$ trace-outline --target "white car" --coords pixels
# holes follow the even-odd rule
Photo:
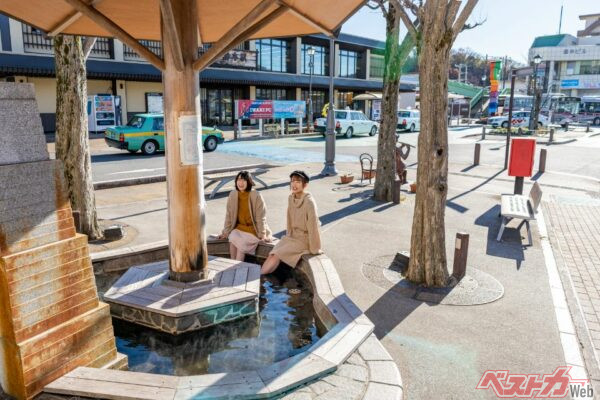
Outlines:
[[[511,127],[528,127],[531,113],[530,111],[515,111],[512,115]],[[505,115],[493,117],[488,118],[488,124],[495,128],[499,126],[503,128],[508,128],[508,114]],[[538,127],[542,127],[547,126],[549,122],[547,117],[541,114],[538,117]]]
[[[379,123],[368,119],[361,111],[349,110],[335,110],[335,130],[338,135],[343,134],[346,138],[350,138],[356,134],[369,134],[369,136],[373,136],[377,134],[379,127]],[[314,130],[321,132],[325,135],[327,124],[327,118],[317,118],[314,123]]]
[[[420,131],[420,112],[416,110],[398,110],[398,114],[397,131],[403,131],[407,130],[411,132]]]

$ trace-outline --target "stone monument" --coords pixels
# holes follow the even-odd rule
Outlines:
[[[126,368],[127,359],[117,354],[109,306],[99,301],[86,236],[76,233],[69,201],[66,193],[61,162],[49,158],[32,84],[0,83],[0,382],[5,393],[20,399],[29,399],[41,392],[45,385],[79,366]]]

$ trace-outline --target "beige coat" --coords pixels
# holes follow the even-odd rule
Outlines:
[[[288,199],[287,222],[287,229],[286,234],[275,246],[271,253],[275,254],[285,263],[294,268],[303,254],[322,254],[321,247],[320,222],[318,216],[317,207],[315,201],[310,193],[305,192],[301,198],[296,199],[292,193]]]
[[[259,239],[266,237],[270,238],[272,234],[266,221],[266,207],[262,197],[256,190],[251,190],[249,197],[249,208],[254,228],[257,234]],[[234,230],[237,224],[238,214],[238,191],[234,189],[230,193],[227,201],[225,222],[222,234],[228,237],[232,230]]]

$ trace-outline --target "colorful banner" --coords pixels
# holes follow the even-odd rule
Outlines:
[[[306,114],[306,103],[303,101],[283,101],[261,100],[235,100],[236,115],[236,119],[287,119],[304,118]]]
[[[492,61],[490,64],[490,69],[489,73],[490,79],[490,93],[488,110],[490,116],[496,114],[498,107],[498,88],[499,80],[501,76],[502,66],[502,61]]]
[[[274,109],[274,118],[277,119],[286,118],[284,119],[304,118],[306,111],[306,102],[302,101],[273,101]]]
[[[272,100],[236,100],[236,119],[269,119],[274,118],[274,108]]]

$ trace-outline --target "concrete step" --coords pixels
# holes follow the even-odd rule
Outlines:
[[[28,223],[32,224],[39,223],[47,218],[52,218],[52,216],[56,214],[63,215],[63,211],[66,210],[71,214],[70,202],[67,200],[62,203],[57,208],[56,203],[42,199],[39,203],[32,204],[24,207],[8,209],[0,213],[0,230],[5,223],[10,223],[12,224],[17,223],[22,220],[31,220]],[[66,218],[64,216],[60,219]]]
[[[65,229],[40,236],[35,237],[10,244],[6,243],[0,243],[0,256],[4,256],[8,254],[19,252],[31,249],[55,242],[74,237],[76,233],[74,225]]]
[[[46,142],[44,137],[40,135],[22,136],[14,136],[0,135],[0,148],[3,150],[0,153],[0,165],[18,163],[41,161],[49,159]]]
[[[23,225],[20,229],[9,231],[4,231],[4,239],[7,246],[22,241],[34,239],[38,237],[60,231],[74,226],[74,221],[72,217],[70,217],[63,219],[45,224]]]
[[[89,257],[89,250],[88,245],[70,250],[56,256],[43,259],[16,269],[7,269],[11,266],[7,265],[6,277],[9,284],[18,284],[19,281],[34,279],[34,275],[40,275],[48,273],[52,273],[53,270],[61,268],[67,268],[67,265],[74,261]]]
[[[50,177],[53,176],[56,169],[62,169],[60,162],[56,160],[45,160],[43,161],[13,164],[0,166],[0,181],[4,182],[4,179],[12,179],[15,177],[26,177],[36,174],[46,174]]]
[[[4,263],[6,272],[13,274],[19,274],[19,272],[14,270],[26,266],[32,265],[50,258],[59,256],[73,250],[88,246],[87,240],[87,236],[80,234],[76,234],[75,237],[52,243],[34,249],[21,252],[17,252],[0,258],[0,262]]]

